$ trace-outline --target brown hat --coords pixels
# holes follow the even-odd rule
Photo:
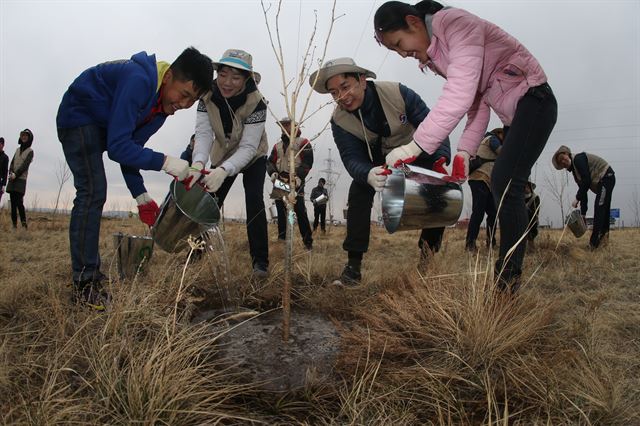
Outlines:
[[[554,167],[558,170],[564,169],[563,168],[560,164],[559,164],[557,159],[558,155],[562,154],[563,153],[570,155],[571,155],[571,151],[569,147],[563,145],[558,148],[558,149],[554,154],[552,158],[552,163]]]
[[[330,92],[326,89],[326,84],[329,79],[334,76],[347,73],[353,73],[362,74],[366,77],[376,79],[376,74],[364,68],[358,66],[352,58],[346,57],[341,57],[325,62],[321,68],[313,73],[308,80],[310,85],[317,93],[326,94]]]

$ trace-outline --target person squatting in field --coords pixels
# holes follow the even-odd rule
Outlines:
[[[452,176],[462,181],[468,177],[469,160],[475,155],[488,126],[491,109],[497,114],[505,127],[505,137],[500,153],[496,158],[491,178],[492,194],[499,208],[500,238],[499,256],[495,266],[496,283],[501,291],[517,292],[520,285],[527,238],[522,238],[527,229],[528,217],[524,199],[524,188],[532,168],[545,146],[557,119],[557,103],[544,71],[536,59],[519,41],[496,25],[459,8],[446,7],[434,1],[426,0],[413,5],[391,0],[378,7],[374,19],[375,37],[381,45],[405,58],[417,59],[421,70],[427,69],[446,79],[441,95],[430,113],[417,129],[411,142],[388,153],[385,162],[390,166],[409,161],[424,152],[433,154],[466,114],[467,122],[459,141],[453,163]]]
[[[370,218],[374,195],[383,190],[389,170],[385,168],[385,156],[395,148],[411,143],[416,128],[430,113],[426,105],[417,93],[398,82],[371,81],[366,79],[377,77],[374,73],[357,65],[352,58],[338,58],[327,62],[310,76],[309,83],[316,92],[331,95],[337,104],[331,119],[333,137],[345,167],[353,179],[348,192],[347,234],[342,247],[348,254],[348,260],[336,284],[350,286],[357,285],[361,280],[361,264],[364,254],[368,249],[370,234]],[[450,162],[449,138],[445,135],[437,149],[431,153],[417,152],[414,164],[446,174],[443,164]],[[425,267],[429,256],[440,249],[444,227],[423,229],[418,242],[421,252],[420,266]]]

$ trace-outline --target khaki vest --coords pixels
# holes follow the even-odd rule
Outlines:
[[[595,193],[597,193],[598,184],[606,172],[609,167],[608,163],[603,159],[593,154],[585,153],[587,157],[588,164],[589,170],[591,177],[591,184],[590,189]],[[577,183],[581,182],[582,178],[574,166],[573,171],[574,177]]]
[[[415,129],[407,119],[404,100],[400,92],[399,83],[393,82],[374,82],[386,119],[390,128],[390,137],[381,137],[382,154],[385,155],[395,148],[407,144],[412,140]],[[380,136],[375,134],[365,127],[360,118],[338,106],[333,113],[333,121],[341,128],[357,137],[369,145]]]
[[[492,136],[490,135],[483,139],[477,151],[476,156],[484,160],[489,160],[484,163],[477,169],[472,172],[469,176],[469,180],[481,180],[486,182],[490,187],[491,181],[490,179],[492,171],[497,155],[490,147],[490,141]]]
[[[12,168],[13,171],[18,170],[22,166],[29,154],[33,151],[32,148],[27,148],[20,154],[20,147],[18,147],[12,160],[13,167]],[[28,170],[27,168],[17,179],[27,180],[28,174]]]
[[[299,151],[305,147],[309,140],[301,137],[297,137],[293,143],[289,143],[287,150],[283,150],[284,143],[280,140],[276,145],[276,152],[277,156],[276,165],[276,169],[281,173],[285,173],[289,174],[289,153],[292,148],[294,150],[295,160],[295,167],[296,169],[300,166],[301,162],[301,156],[297,155]],[[293,174],[295,176],[295,170]]]
[[[228,138],[225,134],[219,108],[211,99],[211,92],[208,92],[204,99],[210,121],[215,137],[210,153],[211,165],[216,167],[220,165],[237,151],[243,132],[245,119],[254,111],[256,107],[263,98],[260,92],[257,90],[248,95],[245,104],[232,113],[233,123],[232,132]],[[257,159],[266,155],[268,148],[266,131],[262,134],[255,158],[245,167],[250,165]]]

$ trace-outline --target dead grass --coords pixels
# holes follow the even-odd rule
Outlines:
[[[68,242],[64,218],[32,218],[28,232],[11,232],[6,210],[0,213],[0,260],[0,417],[9,424],[212,424],[591,424],[622,425],[639,424],[640,354],[640,314],[638,310],[640,273],[639,230],[612,231],[610,244],[599,252],[588,252],[586,239],[577,240],[559,231],[542,231],[535,250],[526,256],[526,283],[516,299],[494,293],[491,268],[492,255],[483,250],[475,257],[463,251],[464,231],[447,229],[441,252],[432,258],[426,272],[417,271],[417,231],[388,236],[381,228],[373,229],[370,252],[365,256],[362,287],[348,291],[328,285],[344,267],[345,255],[341,248],[345,228],[331,228],[328,236],[317,236],[312,253],[304,251],[297,230],[293,304],[300,309],[316,310],[333,317],[340,328],[342,349],[332,382],[311,381],[303,391],[280,395],[264,395],[219,353],[218,337],[222,329],[190,323],[192,316],[203,309],[248,307],[262,311],[279,306],[283,247],[276,242],[275,229],[270,228],[271,277],[262,283],[252,279],[244,225],[225,224],[224,237],[229,257],[229,283],[213,276],[205,261],[189,265],[183,278],[186,253],[170,255],[155,249],[149,273],[134,280],[116,281],[111,234],[119,231],[143,236],[145,228],[134,219],[104,220],[102,229],[101,252],[105,271],[110,272],[114,306],[101,315],[70,305]]]

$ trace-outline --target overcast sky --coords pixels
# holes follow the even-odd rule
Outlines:
[[[141,1],[56,1],[0,0],[0,135],[6,139],[5,151],[11,157],[16,149],[19,132],[26,127],[33,130],[35,158],[30,170],[26,199],[26,206],[51,207],[57,191],[56,170],[64,157],[56,135],[55,116],[61,97],[74,78],[88,67],[108,60],[127,58],[142,50],[156,54],[158,60],[173,61],[185,47],[193,45],[216,61],[227,48],[243,48],[254,55],[254,68],[263,75],[260,88],[276,117],[285,115],[281,78],[268,38],[259,0]],[[631,224],[640,189],[640,0],[617,1],[527,0],[459,0],[445,4],[464,8],[504,28],[522,42],[539,60],[560,103],[557,125],[532,174],[543,201],[541,223],[560,224],[559,207],[546,190],[546,178],[561,173],[551,169],[550,157],[560,144],[570,145],[574,152],[586,151],[605,157],[615,170],[617,182],[611,206],[621,208],[624,221]],[[399,81],[418,92],[430,107],[435,104],[445,80],[430,74],[420,74],[416,61],[402,58],[378,46],[373,38],[373,14],[382,1],[338,0],[336,10],[338,18],[329,42],[327,59],[352,55],[358,64],[377,73],[379,80]],[[314,13],[317,9],[318,29],[315,43],[320,53],[328,30],[331,1],[285,1],[281,15],[281,31],[288,78],[295,78],[313,26]],[[177,157],[183,150],[194,130],[196,107],[169,118],[146,146]],[[340,173],[333,199],[335,215],[340,216],[351,179],[342,166],[329,129],[315,141],[316,162],[310,176],[313,186],[327,165],[324,161],[331,149],[335,169]],[[106,209],[134,209],[135,204],[128,193],[117,165],[104,156],[109,185]],[[169,177],[161,172],[142,172],[149,192],[160,203],[165,196]],[[226,203],[226,216],[244,217],[244,194],[239,177]],[[330,118],[331,105],[306,122],[302,131],[307,137],[318,133]],[[280,133],[272,117],[266,123],[271,147]],[[313,94],[310,112],[330,100],[329,95]],[[75,191],[69,181],[62,198],[70,203]],[[463,217],[470,213],[470,199],[467,184],[466,195]],[[452,147],[456,146],[464,121],[452,135]],[[569,178],[570,202],[577,186]],[[589,211],[592,215],[594,195],[590,193]],[[489,128],[500,125],[494,116]],[[265,183],[265,201],[269,189]]]

